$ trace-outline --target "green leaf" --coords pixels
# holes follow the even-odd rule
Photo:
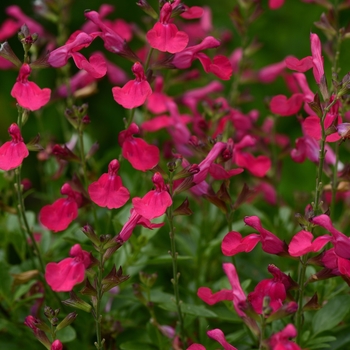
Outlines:
[[[9,269],[8,265],[4,262],[0,260],[0,282],[1,280],[0,287],[0,297],[3,297],[7,302],[10,306],[13,295],[11,291],[11,287],[13,278],[12,277],[9,273]]]
[[[61,342],[64,343],[72,341],[76,338],[76,333],[75,329],[72,326],[68,326],[64,328],[57,332],[59,336],[58,336]]]
[[[316,344],[308,347],[308,350],[317,349],[331,348],[330,347],[330,345],[328,344],[324,344],[320,343],[322,344]]]
[[[209,310],[202,306],[190,305],[191,304],[182,303],[181,305],[181,309],[184,314],[186,314],[199,317],[205,317],[209,318],[216,317],[218,316],[213,312]],[[178,311],[177,310],[175,303],[169,303],[165,304],[160,304],[159,307],[166,310],[174,312]]]
[[[151,265],[155,265],[167,263],[171,263],[172,261],[172,259],[170,255],[161,255],[156,258],[149,261],[148,264]],[[182,261],[193,260],[193,257],[189,256],[178,256],[177,259],[177,261],[181,262]]]
[[[18,334],[18,329],[16,325],[4,319],[0,319],[0,329],[1,333],[9,333],[15,336],[19,335]]]
[[[157,349],[157,348],[151,345],[143,343],[131,341],[129,341],[120,345],[120,349],[123,350],[153,350]]]
[[[313,319],[312,324],[312,328],[314,333],[313,337],[314,336],[324,331],[332,329],[338,325],[344,318],[350,309],[350,295],[341,295],[343,296],[338,296],[332,299],[320,310],[316,313]]]
[[[311,346],[312,345],[322,343],[327,343],[335,341],[337,338],[333,336],[322,336],[324,337],[319,337],[315,339],[310,339],[310,341],[306,344]]]

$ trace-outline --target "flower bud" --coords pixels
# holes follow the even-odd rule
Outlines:
[[[64,304],[75,308],[80,309],[86,312],[91,312],[92,306],[81,299],[72,291],[70,293],[70,298],[61,302]]]
[[[71,312],[73,313],[69,313],[58,325],[57,324],[56,331],[58,331],[66,327],[72,323],[76,318],[77,317],[77,313],[75,312]]]

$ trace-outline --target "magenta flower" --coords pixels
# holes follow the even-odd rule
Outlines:
[[[130,237],[136,225],[141,225],[149,229],[153,229],[156,228],[161,227],[165,224],[163,223],[157,223],[159,224],[152,223],[141,215],[139,214],[132,207],[131,212],[131,214],[128,220],[124,225],[122,229],[117,237],[117,241],[126,242]]]
[[[283,60],[283,61],[269,65],[261,69],[258,73],[258,79],[263,83],[267,84],[272,82],[285,71],[286,65],[285,60]]]
[[[35,337],[48,349],[50,348],[50,342],[44,331],[41,330],[37,327],[38,325],[41,321],[37,319],[31,315],[30,315],[25,318],[24,324],[32,330]]]
[[[270,9],[275,10],[283,6],[283,5],[285,1],[286,0],[269,0],[269,7]]]
[[[234,150],[233,157],[233,161],[240,167],[245,168],[249,171],[255,176],[260,177],[264,177],[271,167],[271,160],[267,156],[261,155],[255,157],[251,154],[247,152],[243,152],[242,149],[247,147],[256,146],[256,139],[248,135],[247,135],[242,138],[242,140],[235,145]]]
[[[271,347],[272,350],[301,350],[301,348],[294,342],[290,340],[290,338],[294,338],[297,336],[297,332],[295,326],[292,324],[288,324],[283,330],[271,336],[269,343]]]
[[[28,81],[28,78],[31,72],[31,68],[29,64],[24,63],[20,69],[16,82],[13,87],[11,91],[11,96],[16,98],[17,102],[21,107],[26,108],[32,111],[38,110],[49,102],[51,93],[51,90],[47,88],[41,89],[33,82]]]
[[[89,195],[92,201],[101,207],[106,207],[109,209],[114,209],[122,207],[128,200],[130,196],[129,192],[127,188],[123,187],[121,177],[117,175],[119,168],[119,163],[117,159],[110,161],[108,168],[108,173],[103,174],[97,181],[92,183],[88,188]]]
[[[319,85],[324,74],[323,59],[323,58],[321,54],[321,43],[319,37],[315,34],[311,33],[310,35],[311,47],[312,56],[313,68],[313,73],[315,80]]]
[[[134,138],[133,135],[139,133],[139,127],[133,122],[128,129],[123,131],[119,133],[118,139],[119,143],[122,148],[122,153],[123,157],[129,161],[134,168],[138,170],[145,171],[153,168],[159,163],[160,155],[160,151],[156,146],[147,144],[147,142],[140,138]]]
[[[23,141],[20,130],[17,124],[13,123],[9,127],[8,131],[13,141],[8,141],[3,144],[0,148],[0,169],[6,171],[14,169],[18,167],[22,164],[24,158],[28,157],[29,153],[28,149]]]
[[[251,234],[243,238],[240,233],[235,231],[232,231],[225,235],[221,245],[222,253],[226,256],[233,256],[239,253],[244,252],[248,253],[254,249],[257,243],[261,241],[261,236],[257,234]]]
[[[225,350],[237,350],[237,348],[231,345],[226,341],[224,333],[219,329],[215,329],[207,331],[207,335],[211,338],[217,341],[224,349]]]
[[[294,257],[298,257],[306,254],[310,252],[316,252],[322,249],[328,242],[332,241],[332,236],[326,235],[317,237],[313,242],[313,237],[312,233],[304,230],[303,230],[294,235],[289,245],[288,250],[289,254]]]
[[[75,285],[80,283],[84,281],[85,275],[85,270],[89,267],[91,263],[91,259],[90,254],[82,249],[78,243],[71,248],[70,253],[71,258],[67,258],[57,263],[52,262],[47,264],[45,272],[45,280],[54,292],[67,292],[72,290]]]
[[[334,228],[332,223],[330,217],[324,214],[312,218],[312,223],[313,223],[322,227],[329,231],[332,234],[333,238],[332,242],[334,246],[335,252],[339,257],[346,259],[350,259],[350,238]]]
[[[152,190],[146,194],[143,198],[135,197],[132,200],[133,205],[136,212],[145,218],[150,220],[158,217],[163,215],[168,207],[172,205],[172,200],[167,187],[164,183],[164,181],[160,173],[157,172],[153,175],[152,180],[155,186],[155,190]]]
[[[254,310],[258,314],[263,314],[263,301],[266,296],[270,297],[270,301],[269,305],[272,309],[273,312],[275,312],[282,307],[283,303],[287,296],[286,292],[291,286],[291,278],[279,270],[276,266],[272,264],[268,266],[268,271],[273,275],[273,279],[267,279],[263,280],[257,284],[253,292],[249,293],[247,299],[251,304]]]
[[[167,103],[172,100],[172,99],[163,92],[162,93],[163,87],[163,79],[161,76],[157,76],[155,80],[155,87],[153,93],[148,97],[147,102],[147,109],[153,113],[156,114],[164,113],[168,110]],[[151,120],[152,124],[153,120]]]
[[[160,20],[156,23],[152,29],[147,32],[146,37],[151,47],[163,52],[175,53],[180,52],[185,49],[187,45],[189,40],[188,35],[184,32],[178,30],[175,24],[170,23],[170,19],[172,11],[172,7],[170,3],[166,2],[161,9],[160,14]]]
[[[152,93],[152,90],[148,82],[143,69],[141,63],[137,62],[132,66],[132,71],[136,79],[130,81],[125,84],[122,88],[118,87],[113,87],[112,90],[114,100],[125,108],[130,109],[135,108],[141,106]]]
[[[292,56],[288,56],[285,60],[286,67],[292,70],[303,73],[307,71],[312,68],[313,68],[313,63],[312,56],[308,56],[299,60],[296,58]]]
[[[303,94],[299,93],[294,93],[288,100],[287,97],[283,95],[279,95],[275,96],[271,99],[270,105],[270,109],[272,113],[282,116],[290,116],[297,113],[300,109],[304,101],[304,97]]]
[[[51,66],[56,68],[65,66],[67,63],[69,58],[75,53],[80,50],[89,46],[93,40],[93,37],[83,32],[79,31],[76,31],[72,34],[71,34],[65,45],[62,46],[50,52],[48,62]]]
[[[50,230],[57,232],[65,230],[73,220],[77,218],[78,214],[78,209],[82,203],[82,197],[80,193],[73,190],[69,184],[65,183],[61,189],[61,194],[69,196],[66,198],[61,198],[57,200],[51,205],[47,205],[43,207],[40,211],[39,216],[39,220],[41,224]]]
[[[63,350],[63,346],[60,340],[56,339],[51,345],[51,346],[50,350]]]
[[[249,226],[250,226],[259,232],[261,237],[262,249],[266,252],[270,254],[288,254],[287,249],[286,243],[281,240],[271,232],[267,230],[262,227],[260,219],[256,216],[246,216],[243,221]]]

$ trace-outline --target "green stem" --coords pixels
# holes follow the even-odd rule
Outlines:
[[[175,301],[178,314],[178,320],[180,331],[180,340],[181,338],[183,348],[186,348],[186,339],[184,326],[184,322],[181,307],[181,302],[179,294],[179,280],[180,274],[178,271],[177,261],[178,253],[176,252],[175,231],[174,223],[173,218],[173,205],[168,208],[166,213],[169,225],[170,231],[169,233],[171,246],[171,251],[169,252],[172,258],[173,279],[171,281],[173,285],[174,291]],[[169,186],[169,191],[171,196],[173,196],[173,182],[172,178],[174,173],[170,173]]]
[[[338,185],[337,177],[339,157],[339,143],[336,143],[335,148],[335,155],[336,157],[334,166],[333,171],[333,177],[331,185],[332,185],[332,190],[331,205],[330,214],[332,219],[334,219],[335,206],[337,189]]]
[[[97,278],[97,282],[96,289],[97,291],[95,313],[95,319],[96,331],[97,341],[95,344],[96,348],[99,350],[103,349],[104,339],[102,341],[101,330],[101,323],[102,319],[101,310],[101,301],[103,293],[102,289],[102,285],[103,263],[103,251],[100,251],[99,256],[99,262]]]
[[[134,116],[135,114],[136,108],[134,108],[130,110],[129,118],[128,119],[126,123],[125,124],[125,129],[128,129],[131,124],[133,121]]]
[[[88,182],[87,175],[87,171],[85,154],[84,147],[83,133],[80,129],[79,132],[79,145],[80,151],[81,165],[83,169],[84,183],[86,189]]]
[[[301,345],[300,344],[302,334],[303,318],[303,301],[305,286],[305,279],[306,271],[307,263],[306,265],[307,257],[308,256],[302,256],[300,259],[299,272],[299,276],[298,281],[299,287],[297,299],[298,305],[298,309],[296,313],[296,317],[297,339],[297,344]]]
[[[265,349],[264,343],[263,343],[265,336],[266,320],[265,316],[263,314],[261,317],[261,327],[259,343],[259,350],[261,350]]]
[[[153,47],[152,49],[151,47],[148,52],[148,53],[145,63],[144,67],[144,71],[146,72],[148,68],[152,54],[154,51]]]
[[[319,155],[319,162],[317,175],[316,182],[316,187],[314,205],[314,211],[316,215],[320,208],[320,203],[319,203],[321,191],[322,189],[322,182],[323,168],[325,156],[326,133],[324,122],[327,114],[332,106],[337,102],[337,98],[333,98],[335,99],[325,108],[324,109],[322,117],[320,121],[321,125],[321,138]]]

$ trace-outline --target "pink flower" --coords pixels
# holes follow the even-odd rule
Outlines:
[[[30,315],[25,318],[24,324],[32,330],[34,335],[47,349],[50,348],[50,342],[46,335],[44,331],[41,330],[37,327],[38,325],[41,321],[35,318],[31,315]]]
[[[130,237],[136,225],[141,225],[149,229],[153,229],[156,228],[161,227],[165,224],[164,223],[160,223],[156,224],[152,223],[141,215],[139,214],[132,207],[131,212],[131,214],[128,220],[124,225],[117,237],[117,241],[126,242]]]
[[[330,217],[324,214],[317,216],[312,219],[312,223],[313,223],[322,227],[329,231],[332,234],[333,238],[332,242],[334,246],[335,252],[339,257],[346,259],[350,259],[350,238],[334,228],[332,223]]]
[[[166,94],[162,92],[163,88],[163,79],[161,76],[157,76],[155,80],[155,87],[153,93],[148,97],[147,102],[147,109],[153,113],[158,114],[166,112],[168,108],[166,104],[172,99],[166,95]]]
[[[320,84],[321,80],[324,75],[323,58],[321,54],[321,43],[319,37],[315,34],[311,33],[310,35],[311,47],[312,56],[313,68],[313,74],[317,84]]]
[[[225,350],[236,350],[238,349],[231,345],[226,341],[224,333],[219,329],[215,329],[207,331],[207,335],[211,338],[217,341],[224,349]]]
[[[195,59],[199,59],[206,73],[210,72],[216,75],[221,79],[226,80],[230,79],[233,71],[232,65],[227,57],[219,55],[212,60],[206,55],[200,51],[207,49],[216,48],[221,44],[218,40],[211,36],[206,37],[200,44],[189,47],[178,53],[176,53],[171,61],[172,67],[179,69],[186,69],[191,67],[192,63]]]
[[[57,263],[52,262],[47,264],[45,272],[45,279],[53,291],[58,292],[67,292],[72,290],[75,285],[80,283],[84,281],[85,275],[85,270],[90,266],[91,262],[90,253],[81,249],[80,245],[76,244],[71,248],[70,253],[71,258],[67,258]]]
[[[80,193],[73,190],[69,184],[65,183],[61,189],[61,195],[66,195],[69,197],[59,199],[51,205],[47,205],[43,207],[40,211],[39,215],[39,219],[40,223],[50,230],[57,232],[65,230],[69,225],[78,215],[78,209],[82,202],[82,197]]]
[[[60,340],[56,339],[52,344],[50,350],[63,350],[63,346]]]
[[[296,58],[292,56],[288,56],[285,60],[286,67],[292,70],[299,72],[303,73],[308,70],[314,67],[313,66],[312,56],[308,56],[299,60]]]
[[[271,336],[270,340],[269,342],[272,349],[273,350],[301,350],[301,348],[295,343],[289,340],[289,338],[294,338],[297,336],[297,332],[295,326],[292,324],[288,324],[283,330]]]
[[[132,200],[133,205],[136,212],[141,215],[145,218],[150,220],[157,217],[161,216],[165,213],[167,208],[172,205],[172,200],[161,174],[157,172],[153,175],[152,180],[155,186],[155,190],[152,190],[146,194],[143,198],[135,197]]]
[[[275,10],[283,6],[285,0],[269,0],[269,8],[273,10]]]
[[[77,68],[82,69],[88,72],[92,77],[97,78],[101,78],[106,75],[107,69],[107,65],[102,54],[98,53],[93,53],[90,57],[88,61],[81,53],[77,52],[72,52],[71,54],[75,63],[77,67]]]
[[[222,253],[227,256],[232,256],[237,254],[241,252],[245,252],[247,253],[254,249],[257,244],[261,239],[260,235],[256,234],[251,234],[243,238],[240,233],[235,231],[232,231],[225,235],[221,245]]]
[[[234,150],[233,157],[233,161],[240,167],[245,168],[251,172],[255,176],[260,177],[264,177],[269,170],[271,166],[271,160],[267,156],[261,155],[255,157],[251,154],[247,152],[243,152],[242,149],[247,147],[256,146],[256,139],[248,135],[245,135],[240,142],[235,145]]]
[[[253,292],[249,293],[247,298],[251,304],[254,310],[258,314],[263,314],[263,301],[266,296],[270,297],[270,301],[269,305],[275,313],[283,304],[283,302],[286,298],[286,292],[291,286],[290,277],[280,271],[277,267],[273,265],[268,265],[268,271],[273,275],[273,279],[267,279],[263,280],[257,284]]]
[[[332,237],[328,235],[321,236],[317,237],[312,243],[313,237],[312,233],[304,230],[303,230],[294,235],[288,247],[288,251],[291,256],[298,257],[306,254],[310,252],[316,252],[322,249],[328,242],[332,241]]]
[[[72,55],[74,53],[80,50],[89,46],[93,40],[93,37],[85,33],[80,31],[76,31],[70,36],[65,45],[62,46],[50,52],[48,62],[51,66],[56,68],[65,66],[67,64],[68,60]]]
[[[114,209],[122,207],[128,200],[130,195],[127,188],[123,187],[121,177],[117,175],[119,168],[119,163],[117,159],[110,161],[108,168],[108,173],[103,174],[97,181],[92,183],[88,188],[88,190],[91,200],[98,205],[102,207],[106,207],[109,209]]]
[[[101,32],[92,33],[91,35],[100,36],[104,42],[104,46],[109,52],[115,53],[128,59],[134,61],[138,60],[137,56],[133,53],[127,45],[125,40],[115,31],[104,23],[101,19],[100,15],[95,11],[84,12],[85,17],[95,24],[99,29],[100,27]]]
[[[245,224],[252,227],[260,233],[262,248],[264,251],[270,254],[288,254],[287,249],[286,243],[281,240],[271,232],[263,228],[261,224],[260,219],[256,216],[246,216],[244,219]]]
[[[304,128],[306,134],[316,140],[320,140],[322,135],[320,118],[317,116],[310,116],[305,119],[305,120],[303,124],[303,128]],[[331,127],[334,123],[336,124],[341,121],[340,116],[337,114],[332,114],[328,113],[324,121],[324,126],[325,130],[326,130]],[[326,139],[327,142],[335,142],[340,140],[341,136],[335,131],[335,132],[327,136]]]
[[[0,148],[0,169],[6,171],[14,169],[18,167],[22,164],[24,158],[28,157],[29,153],[28,149],[23,141],[20,130],[17,124],[13,123],[9,127],[8,131],[13,141],[8,141],[3,144]]]
[[[272,64],[261,69],[258,73],[258,77],[259,81],[260,81],[267,84],[273,82],[277,77],[283,73],[286,67],[286,64],[284,59],[283,61],[276,63]]]
[[[51,90],[47,88],[41,89],[33,82],[28,81],[28,78],[31,72],[31,68],[29,64],[24,63],[20,69],[16,82],[13,87],[11,92],[11,96],[17,99],[17,103],[22,107],[34,111],[39,109],[50,101]]]
[[[160,151],[156,146],[147,144],[143,139],[139,138],[134,138],[133,135],[139,133],[139,127],[133,122],[128,129],[120,132],[118,139],[119,143],[122,148],[122,153],[123,157],[129,161],[134,168],[138,170],[145,171],[154,168],[158,164],[160,157]]]
[[[146,100],[152,93],[152,90],[148,82],[143,69],[141,63],[137,62],[132,66],[132,71],[136,78],[137,79],[132,80],[125,84],[122,88],[118,87],[113,87],[112,90],[114,100],[125,108],[130,109],[135,108],[142,105]]]
[[[226,289],[224,289],[215,293],[212,293],[211,289],[207,287],[200,287],[197,292],[197,296],[209,305],[213,305],[221,301],[225,301],[226,300],[230,301],[233,300],[233,295],[232,290]]]
[[[170,19],[172,11],[172,7],[170,3],[166,2],[161,9],[160,14],[160,20],[156,23],[152,29],[147,32],[146,37],[151,47],[163,52],[175,53],[180,52],[185,49],[187,45],[189,40],[188,36],[185,32],[179,31],[174,23],[170,23]]]
[[[279,95],[275,96],[271,99],[270,105],[270,109],[272,113],[282,116],[290,116],[297,113],[300,109],[304,100],[304,98],[303,94],[299,93],[295,93],[289,98],[291,99],[287,99],[287,97],[283,95]]]

